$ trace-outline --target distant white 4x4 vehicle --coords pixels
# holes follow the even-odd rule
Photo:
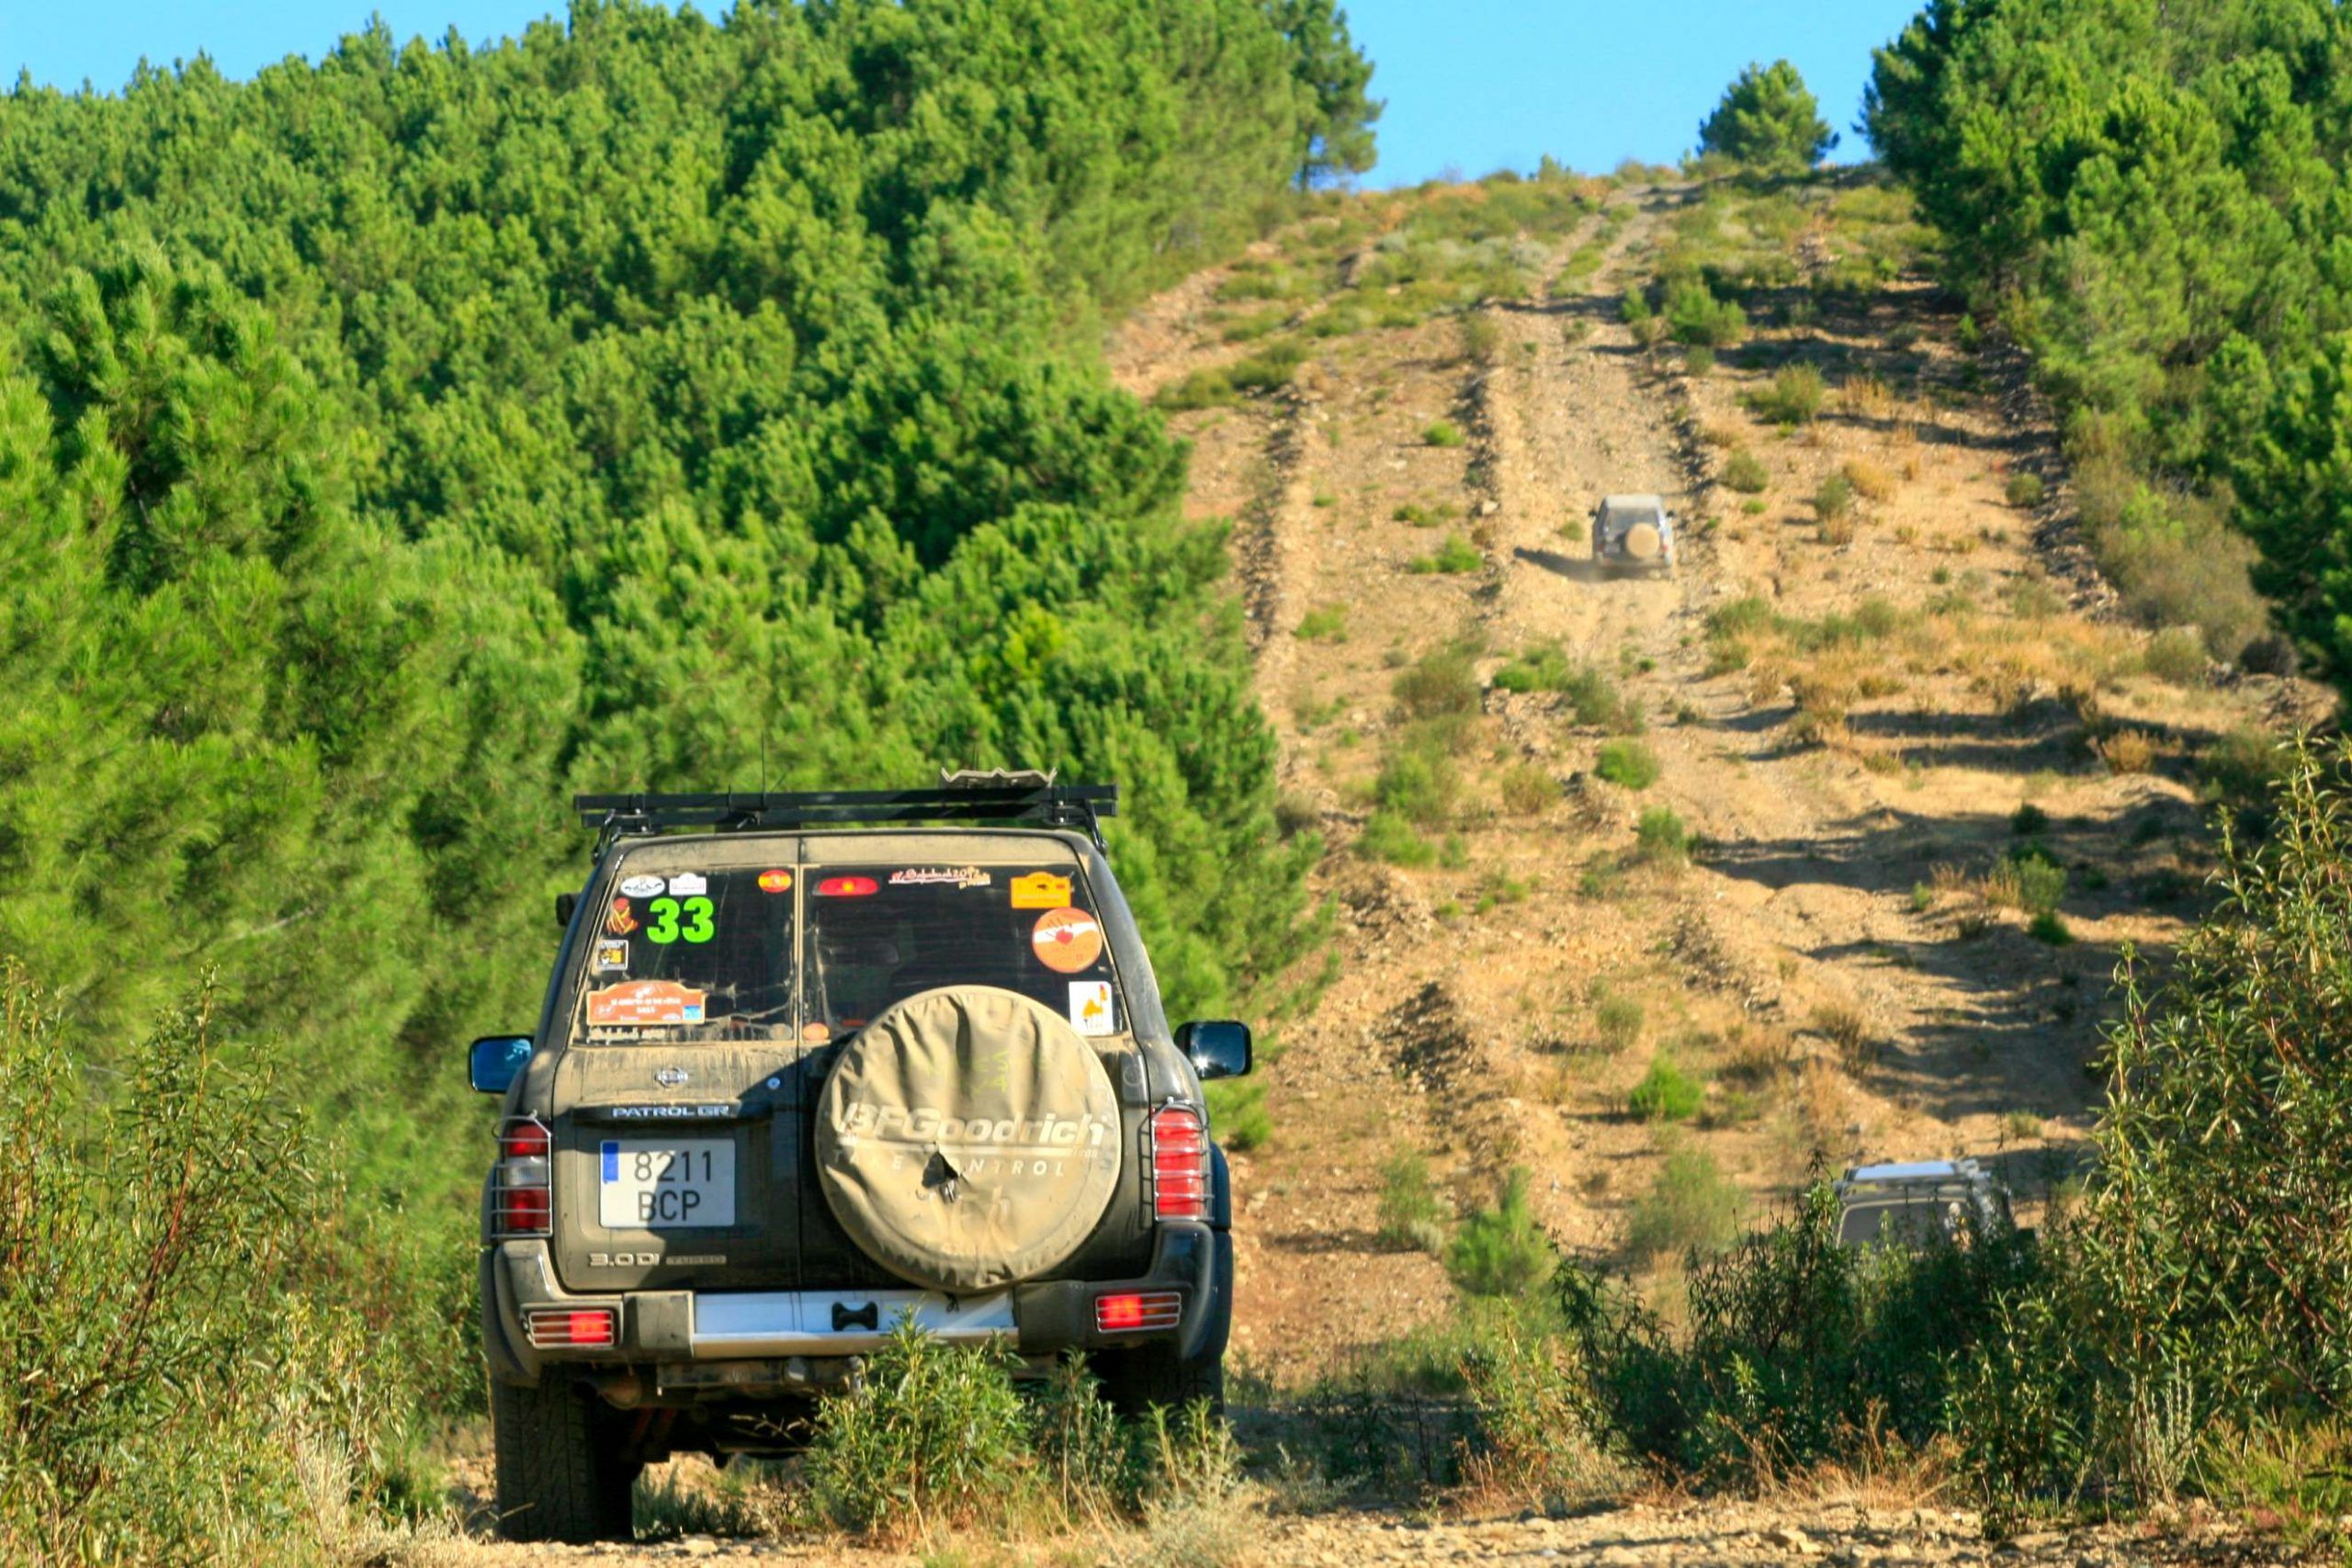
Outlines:
[[[1670,571],[1674,564],[1675,544],[1673,522],[1662,498],[1655,494],[1616,494],[1604,497],[1593,512],[1591,525],[1591,558],[1601,569],[1648,568]]]
[[[1973,1158],[1945,1160],[1881,1164],[1849,1168],[1836,1185],[1841,1211],[1838,1235],[1839,1245],[1854,1248],[1872,1245],[1916,1246],[1939,1238],[1949,1240],[1989,1235],[2012,1224],[2008,1191]]]

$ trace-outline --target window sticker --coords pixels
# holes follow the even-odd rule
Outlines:
[[[892,873],[888,880],[890,886],[953,885],[960,888],[986,887],[991,886],[993,879],[990,874],[975,866],[957,868],[940,867],[902,869]]]
[[[763,873],[758,879],[758,886],[764,893],[778,894],[790,890],[793,881],[791,872],[780,869],[774,869]]]
[[[625,939],[599,939],[596,945],[593,970],[597,973],[626,973],[628,965],[628,942]]]
[[[706,876],[688,873],[672,876],[669,880],[668,890],[671,895],[681,897],[707,894],[708,886]]]
[[[1069,1020],[1074,1029],[1082,1036],[1106,1036],[1115,1032],[1113,989],[1110,981],[1071,981],[1069,985]]]
[[[628,1028],[700,1023],[704,1021],[706,993],[671,981],[639,980],[615,985],[592,993],[587,999],[587,1024],[592,1028]]]
[[[1032,947],[1036,958],[1048,968],[1062,974],[1078,974],[1092,966],[1102,954],[1102,942],[1101,928],[1094,916],[1067,906],[1041,915],[1032,932]]]
[[[639,921],[634,918],[630,897],[621,897],[613,899],[604,924],[605,934],[617,937],[626,937],[639,929]]]
[[[691,897],[682,899],[666,897],[653,899],[647,908],[651,920],[645,934],[651,942],[667,945],[682,939],[692,945],[709,942],[715,933],[712,900],[706,897]]]
[[[1071,902],[1072,882],[1070,877],[1041,871],[1015,877],[1011,884],[1011,907],[1017,909],[1052,909],[1067,906]]]
[[[663,878],[654,875],[641,874],[629,877],[620,883],[618,891],[633,898],[650,897],[664,891]]]
[[[879,886],[873,878],[859,876],[837,876],[821,879],[815,890],[820,897],[861,897],[874,895],[879,891]]]

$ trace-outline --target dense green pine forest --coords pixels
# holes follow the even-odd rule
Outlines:
[[[925,781],[941,763],[1050,765],[1125,789],[1115,852],[1175,1008],[1229,1006],[1290,951],[1306,846],[1274,848],[1268,735],[1252,702],[1217,534],[1179,522],[1182,452],[1092,361],[1101,315],[1253,233],[1290,187],[1369,163],[1364,68],[1328,0],[747,0],[718,24],[650,5],[589,1],[497,49],[398,43],[379,27],[239,85],[200,62],[99,96],[17,86],[0,114],[0,949],[54,998],[70,1054],[103,1095],[159,1010],[217,972],[213,1028],[266,1048],[339,1150],[353,1190],[338,1224],[375,1266],[349,1273],[372,1319],[414,1334],[460,1333],[483,1121],[460,1093],[462,1042],[537,1019],[554,892],[580,885],[588,846],[566,807],[574,789],[882,785]]]
[[[2026,347],[2064,412],[2082,513],[2119,584],[2152,620],[2201,625],[2217,657],[2237,659],[2258,631],[2264,607],[2245,590],[2245,558],[2278,625],[2315,669],[2344,682],[2352,668],[2352,17],[2332,0],[2235,0],[2185,7],[2149,0],[1934,0],[1878,58],[1864,117],[1872,141],[1944,235],[1950,277]],[[2250,662],[2278,666],[2283,650],[2257,644]]]

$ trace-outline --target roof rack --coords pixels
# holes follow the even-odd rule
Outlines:
[[[1099,849],[1104,846],[1099,819],[1116,814],[1117,785],[1057,784],[1051,774],[1028,773],[945,774],[940,787],[900,791],[829,791],[793,793],[634,794],[582,794],[573,799],[584,825],[599,829],[595,853],[600,857],[619,837],[695,828],[718,831],[786,830],[804,828],[944,821],[1021,824],[1084,830]]]

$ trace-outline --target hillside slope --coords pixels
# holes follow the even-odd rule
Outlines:
[[[1334,977],[1266,1073],[1272,1139],[1237,1161],[1245,1227],[1239,1344],[1279,1383],[1299,1383],[1444,1310],[1453,1292],[1434,1258],[1379,1239],[1381,1168],[1402,1150],[1433,1155],[1457,1211],[1487,1203],[1510,1167],[1531,1172],[1532,1208],[1563,1244],[1640,1268],[1698,1238],[1658,1192],[1666,1155],[1727,1175],[1752,1217],[1823,1159],[1996,1156],[2030,1199],[2086,1130],[2108,978],[2125,945],[2158,954],[2183,931],[2206,861],[2198,760],[2247,724],[2318,699],[2278,682],[2211,688],[2203,660],[2103,618],[2108,596],[2076,567],[2056,498],[2034,509],[2049,440],[2033,410],[1955,342],[1957,321],[1904,274],[1789,311],[1707,375],[1638,344],[1620,302],[1674,246],[1752,240],[1780,197],[1673,186],[1611,189],[1533,237],[1543,247],[1526,297],[1407,326],[1330,334],[1272,396],[1174,415],[1193,447],[1191,511],[1233,517],[1261,699],[1281,737],[1285,813],[1327,836],[1317,887],[1340,912]],[[1334,219],[1145,308],[1112,355],[1125,385],[1181,405],[1216,365],[1267,355],[1263,339],[1222,346],[1265,277],[1321,269],[1326,297],[1293,285],[1299,328],[1350,308],[1348,278],[1431,208],[1512,197],[1509,187],[1469,186]],[[1685,523],[1681,570],[1672,577],[1604,579],[1588,559],[1587,511],[1606,491],[1660,491]],[[1824,184],[1801,193],[1792,252],[1815,270],[1888,244],[1881,191]],[[1628,1096],[1659,1060],[1696,1086],[1697,1108],[1668,1121],[1630,1115]],[[1752,407],[1792,365],[1825,377],[1817,417]],[[1628,789],[1595,765],[1611,744],[1655,761],[1655,782]],[[1467,660],[1468,682],[1449,696],[1449,649]],[[1686,866],[1662,808],[1697,840]]]

